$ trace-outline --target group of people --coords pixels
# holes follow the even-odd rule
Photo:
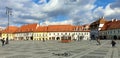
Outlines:
[[[9,43],[8,40],[8,39],[7,37],[5,41],[5,38],[1,39],[0,40],[2,44],[3,47],[4,45]]]
[[[115,47],[116,43],[117,42],[113,39],[112,38],[111,43],[112,47]],[[96,40],[98,44],[96,45],[101,45],[100,38],[96,38]]]

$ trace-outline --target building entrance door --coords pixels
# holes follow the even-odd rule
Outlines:
[[[60,37],[55,38],[58,40],[60,40]]]

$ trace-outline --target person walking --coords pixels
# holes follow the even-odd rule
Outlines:
[[[9,41],[7,36],[5,44],[9,44]]]
[[[111,41],[112,47],[115,47],[116,43],[115,40],[113,40]]]
[[[96,45],[101,45],[100,38],[96,38],[96,40],[98,44]]]
[[[5,44],[5,40],[3,39],[5,38],[1,39],[2,46],[6,45]]]

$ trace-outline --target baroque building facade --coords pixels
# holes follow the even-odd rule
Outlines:
[[[107,20],[103,17],[101,18],[100,18],[94,22],[90,24],[90,28],[91,32],[90,30],[91,39],[95,39],[99,37],[101,39],[120,39],[120,20],[114,19],[113,19],[109,21]]]
[[[54,25],[42,26],[35,23],[36,24],[27,24],[23,25],[20,27],[16,29],[15,30],[12,26],[11,29],[14,29],[14,32],[10,33],[14,36],[11,37],[15,40],[60,40],[64,37],[65,37],[71,40],[81,40],[79,39],[84,40],[89,40],[90,38],[90,34],[89,25],[76,26],[72,25]],[[4,31],[7,30],[8,32],[8,29],[5,29],[2,33],[2,35],[4,35]],[[4,36],[2,36],[2,38],[7,38]],[[10,29],[9,27],[9,32],[11,32]],[[6,33],[7,35],[7,32]],[[10,36],[9,37],[10,39]]]

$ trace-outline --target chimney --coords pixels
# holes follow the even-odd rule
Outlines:
[[[114,20],[115,19],[112,19],[112,23]]]
[[[117,19],[114,20],[117,21]]]
[[[116,17],[115,19],[112,19],[112,23],[114,21],[117,21]]]

